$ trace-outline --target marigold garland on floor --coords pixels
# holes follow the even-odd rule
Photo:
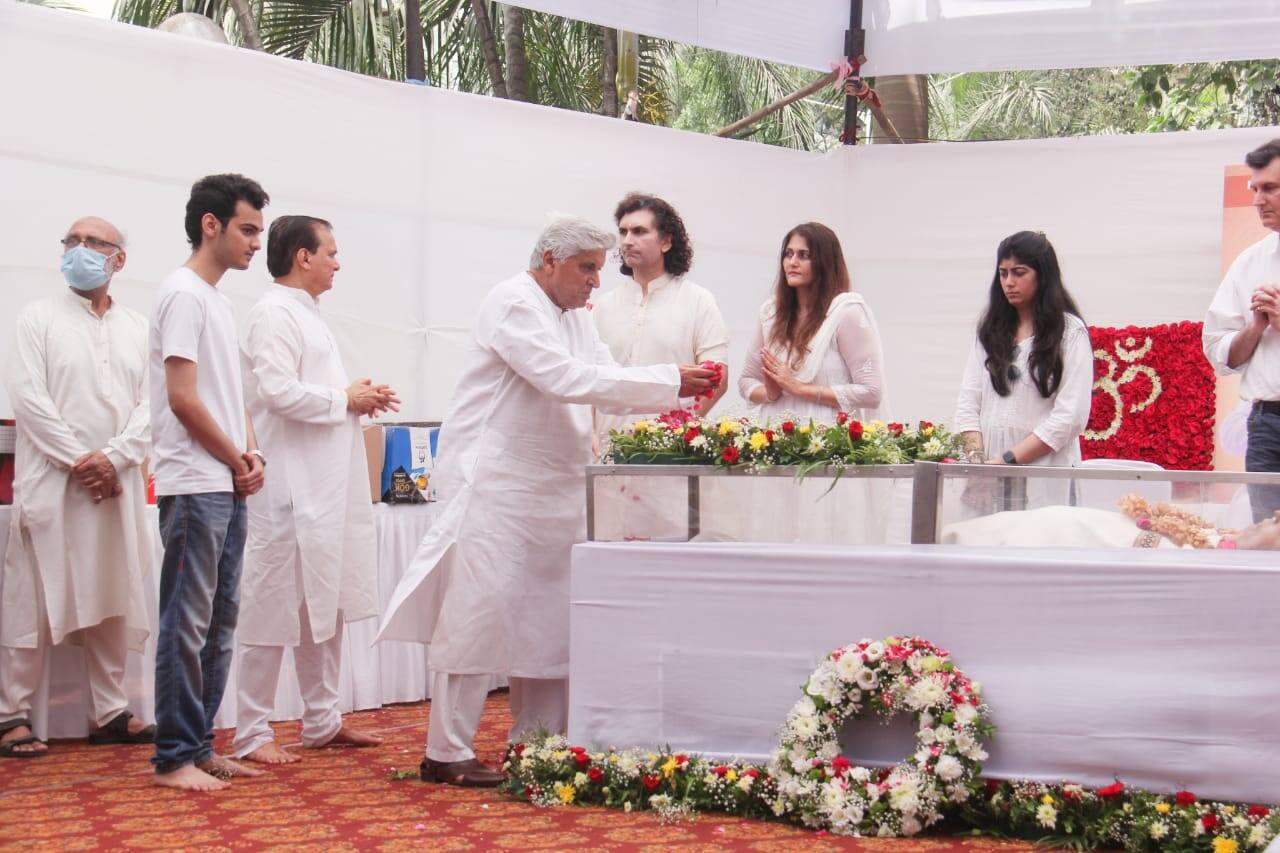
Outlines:
[[[581,804],[653,811],[662,822],[677,821],[699,812],[714,811],[749,817],[777,818],[838,834],[891,836],[914,834],[947,817],[951,828],[1092,849],[1122,847],[1127,851],[1167,851],[1171,853],[1237,853],[1263,850],[1280,832],[1280,815],[1268,806],[1202,801],[1188,790],[1165,796],[1128,788],[1121,781],[1096,790],[1069,783],[981,781],[982,739],[992,732],[979,686],[951,663],[947,651],[916,637],[894,637],[876,643],[866,640],[831,652],[811,675],[780,731],[780,742],[766,767],[738,761],[722,762],[668,750],[590,750],[554,735],[511,746],[505,764],[507,793],[541,806]],[[856,768],[838,754],[840,725],[868,708],[887,716],[901,709],[913,713],[917,722],[918,751],[891,769]]]

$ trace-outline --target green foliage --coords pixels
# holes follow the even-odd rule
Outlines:
[[[1128,76],[1137,93],[1137,105],[1146,109],[1148,120],[1144,130],[1153,131],[1261,126],[1280,124],[1280,61],[1272,60],[1211,63],[1181,66],[1147,66],[1133,70]]]

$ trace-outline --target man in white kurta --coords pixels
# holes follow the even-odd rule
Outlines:
[[[686,277],[693,259],[693,246],[680,216],[667,201],[651,195],[631,193],[620,202],[615,211],[624,279],[618,286],[595,300],[591,315],[602,340],[615,360],[624,367],[669,363],[685,364],[718,363],[727,378],[728,332],[713,294]],[[687,485],[684,480],[622,477],[600,482],[596,495],[596,534],[603,540],[682,538],[687,531]],[[596,413],[597,446],[602,453],[608,452],[610,431],[628,429],[637,416]],[[698,414],[705,415],[729,386],[724,381],[708,399],[681,401],[680,408],[698,407]],[[640,416],[650,418],[663,412],[650,412]]]
[[[4,755],[27,756],[43,754],[47,747],[34,739],[28,717],[49,647],[67,640],[84,645],[93,722],[92,743],[149,742],[155,730],[129,714],[123,681],[128,650],[140,650],[149,630],[142,581],[154,582],[154,545],[145,511],[146,489],[140,467],[148,453],[150,437],[146,374],[147,320],[114,301],[109,294],[111,278],[125,263],[124,240],[118,229],[101,218],[89,217],[76,221],[64,237],[63,273],[70,287],[26,307],[18,317],[15,350],[5,364],[5,382],[15,414],[17,435],[14,503],[3,570],[3,603],[0,607],[0,717]]]
[[[614,236],[580,220],[566,219],[550,224],[535,246],[530,269],[495,286],[485,298],[459,383],[442,428],[435,482],[445,506],[384,613],[380,638],[430,642],[428,665],[434,674],[426,756],[420,768],[422,780],[475,786],[500,784],[501,775],[477,761],[472,744],[492,674],[509,676],[513,740],[541,726],[563,732],[567,725],[569,567],[571,546],[585,538],[584,466],[591,461],[591,405],[610,410],[657,411],[673,408],[679,396],[711,390],[713,371],[671,364],[625,368],[615,364],[583,308],[595,286]]]
[[[262,491],[249,499],[247,558],[241,580],[237,726],[234,755],[266,763],[291,763],[298,758],[275,743],[270,723],[284,649],[291,647],[305,708],[301,735],[304,746],[317,747],[333,743],[372,747],[382,740],[343,726],[338,692],[344,622],[377,616],[375,534],[360,416],[396,406],[392,389],[366,380],[349,383],[334,336],[319,311],[318,296],[331,289],[338,266],[336,241],[328,222],[311,217],[286,215],[273,222],[268,237],[268,267],[275,279],[249,313],[242,358],[246,401],[261,448],[273,465]]]

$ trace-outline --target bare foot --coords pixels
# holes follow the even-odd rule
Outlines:
[[[381,737],[369,734],[350,728],[343,724],[335,735],[328,741],[316,748],[332,746],[372,747],[381,745],[384,741]]]
[[[240,764],[230,759],[215,753],[210,759],[198,765],[199,769],[210,775],[223,779],[229,779],[235,777],[257,777],[265,775],[265,771]]]
[[[193,765],[186,765],[176,770],[165,774],[155,773],[153,777],[154,784],[158,786],[190,791],[200,791],[204,792],[219,791],[229,787],[228,783],[209,774]]]
[[[12,753],[45,753],[49,750],[47,744],[39,740],[11,747]],[[17,726],[4,733],[0,738],[0,744],[6,744],[12,741],[31,736],[33,732],[26,726]]]
[[[271,741],[243,756],[242,760],[272,765],[290,764],[300,761],[301,757],[289,752],[274,741]]]

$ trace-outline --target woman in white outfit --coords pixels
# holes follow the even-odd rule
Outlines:
[[[1044,234],[1023,230],[1001,241],[997,250],[997,267],[990,286],[988,306],[980,321],[959,394],[953,429],[963,434],[968,444],[968,461],[1012,465],[1075,466],[1080,460],[1079,438],[1089,419],[1093,378],[1093,355],[1088,330],[1063,282],[1056,253]],[[1069,480],[1027,480],[1025,505],[993,480],[972,481],[963,502],[978,513],[1067,503]]]
[[[762,306],[739,383],[740,394],[750,402],[760,406],[760,417],[776,424],[788,418],[800,426],[812,420],[832,425],[841,411],[861,421],[881,418],[885,397],[882,347],[875,320],[865,300],[851,289],[850,278],[838,238],[829,227],[813,222],[796,226],[783,239],[777,279],[772,297]],[[798,488],[783,478],[769,481],[770,502],[755,501],[752,537],[790,541],[823,542],[884,542],[884,514],[877,511],[887,495],[888,481],[881,481],[882,489],[868,489],[863,482],[841,482],[824,498],[830,480],[815,480],[798,487],[800,500],[785,498]]]

